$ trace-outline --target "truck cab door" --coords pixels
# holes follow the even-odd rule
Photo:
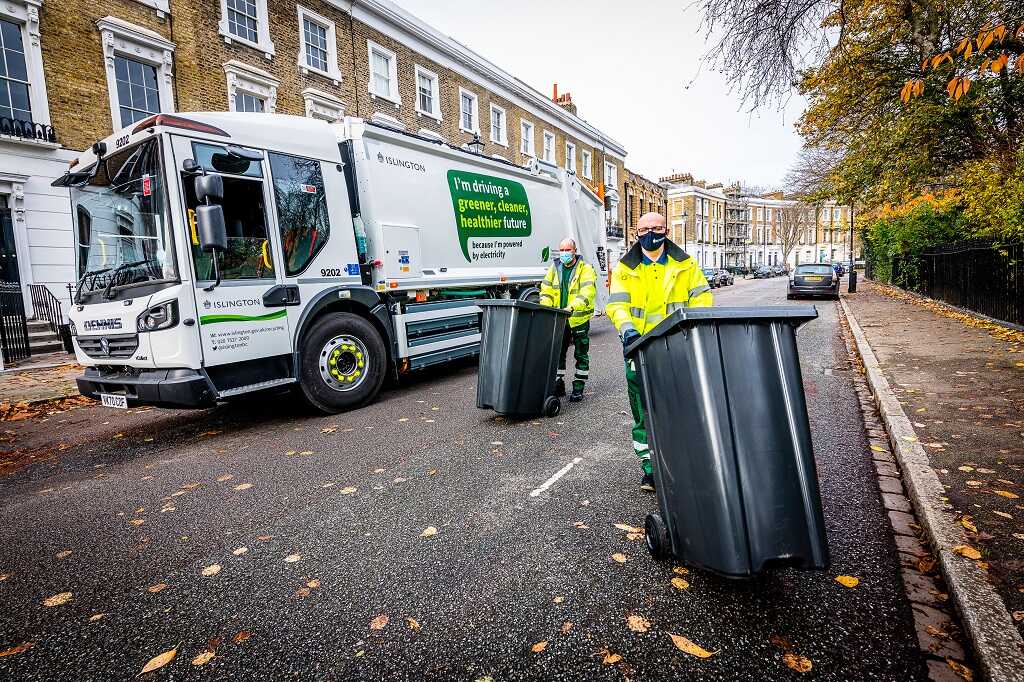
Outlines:
[[[203,355],[203,364],[222,397],[251,389],[255,385],[289,381],[291,376],[291,336],[288,329],[287,307],[298,302],[297,292],[293,293],[283,282],[280,239],[272,228],[271,210],[272,204],[265,153],[263,161],[249,161],[232,156],[225,145],[182,137],[173,137],[173,148],[186,210],[186,239],[190,246],[194,278],[196,309]],[[195,225],[195,209],[198,204],[195,192],[195,174],[182,170],[185,159],[194,159],[205,173],[220,173],[224,180],[223,210],[228,234],[228,249],[217,254],[221,283],[214,286],[213,254],[201,251]]]

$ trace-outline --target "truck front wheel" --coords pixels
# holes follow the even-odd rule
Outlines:
[[[317,321],[306,335],[301,352],[301,369],[299,379],[299,387],[304,398],[315,409],[327,413],[334,413],[362,406],[374,399],[379,391],[386,375],[387,361],[385,344],[377,330],[368,320],[352,313],[331,313]]]

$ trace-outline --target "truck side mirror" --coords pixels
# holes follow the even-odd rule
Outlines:
[[[224,215],[222,207],[216,204],[198,205],[196,211],[196,226],[198,239],[203,251],[209,252],[218,250],[223,251],[227,249],[227,233]]]
[[[224,193],[223,178],[220,174],[214,173],[209,173],[196,177],[195,182],[195,190],[198,202],[204,204],[219,203],[223,198]]]

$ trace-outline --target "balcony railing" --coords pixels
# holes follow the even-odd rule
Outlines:
[[[624,231],[621,226],[607,225],[606,230],[607,237],[620,239],[624,238]]]
[[[25,140],[52,143],[57,143],[56,131],[52,126],[25,120],[0,117],[0,135],[13,137]]]

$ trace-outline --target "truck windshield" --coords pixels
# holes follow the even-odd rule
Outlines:
[[[79,279],[76,296],[79,300],[100,293],[114,299],[120,291],[150,283],[176,281],[178,276],[166,212],[166,191],[158,141],[151,139],[141,144],[115,153],[100,162],[95,174],[87,183],[70,189],[76,232],[76,253]]]

